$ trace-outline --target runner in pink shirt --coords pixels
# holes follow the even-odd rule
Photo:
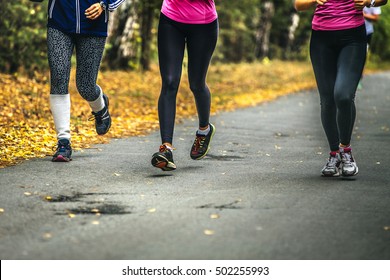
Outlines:
[[[188,60],[188,73],[190,88],[194,95],[199,121],[199,126],[190,153],[190,157],[195,160],[204,158],[209,150],[211,140],[215,132],[215,126],[209,122],[211,102],[210,91],[206,84],[206,77],[209,65],[216,45],[218,34],[218,21],[214,0],[163,0],[158,30],[158,48],[160,72],[162,80],[162,86],[158,104],[158,109],[161,138],[162,143],[158,152],[154,153],[151,160],[152,165],[165,171],[175,170],[176,166],[173,159],[173,138],[176,108],[176,98],[180,82],[185,48],[187,48]]]
[[[323,176],[331,177],[338,176],[353,176],[358,174],[358,167],[353,156],[350,143],[356,115],[356,109],[354,101],[357,87],[362,74],[365,62],[367,41],[363,15],[362,11],[365,6],[378,6],[386,4],[388,0],[295,0],[295,7],[298,11],[305,10],[315,7],[314,16],[312,22],[312,32],[310,44],[310,56],[320,96],[321,112],[321,119],[330,149],[330,157],[321,171]]]
[[[191,0],[179,0],[181,1],[173,0],[164,0],[161,11],[164,15],[173,20],[179,22],[189,24],[207,24],[212,22],[217,19],[217,14],[214,1],[210,0],[197,1]]]

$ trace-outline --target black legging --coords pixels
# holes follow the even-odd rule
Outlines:
[[[161,14],[158,29],[158,49],[160,70],[162,81],[162,87],[158,103],[159,120],[162,143],[172,143],[176,109],[176,98],[180,81],[185,47],[187,44],[188,62],[188,73],[190,88],[194,95],[197,109],[200,127],[205,127],[209,124],[210,106],[211,101],[210,92],[206,84],[206,77],[211,58],[216,45],[218,34],[218,19],[209,24],[187,24],[176,22]]]
[[[357,87],[363,71],[366,57],[366,50],[367,42],[364,24],[358,28],[335,31],[312,31],[310,46],[310,55],[315,75],[320,96],[321,108],[321,121],[327,137],[331,151],[338,151],[340,143],[346,145],[350,144],[356,114],[356,110],[354,100]]]

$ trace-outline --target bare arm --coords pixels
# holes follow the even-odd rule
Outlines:
[[[329,0],[294,0],[294,6],[297,11],[302,11],[307,10],[311,8],[316,6],[317,5],[322,5],[328,1]]]
[[[294,6],[297,11],[302,11],[307,10],[317,5],[321,5],[325,4],[328,0],[293,0],[294,2]],[[370,6],[371,2],[371,0],[354,0],[356,9],[361,10],[366,6]],[[386,4],[388,0],[376,0],[375,2],[375,6],[382,6]]]
[[[365,7],[369,7],[371,4],[371,0],[354,0],[355,4],[355,8],[358,10],[362,10]],[[387,2],[387,0],[376,0],[375,2],[375,6],[382,6],[386,4]]]
[[[375,7],[376,6],[382,6],[386,4],[387,4],[387,0],[377,0],[376,3]]]
[[[377,14],[368,14],[363,12],[363,15],[365,19],[372,22],[376,22],[378,21],[380,16]]]

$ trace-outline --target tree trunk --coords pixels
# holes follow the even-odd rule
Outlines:
[[[256,39],[255,56],[258,58],[263,58],[269,56],[270,34],[272,26],[272,19],[274,15],[275,11],[274,4],[272,1],[264,1],[261,6],[261,12],[259,26],[256,33]]]
[[[105,61],[111,69],[125,69],[133,67],[137,58],[137,47],[135,35],[137,20],[138,20],[136,7],[138,0],[126,0],[114,13],[110,13],[109,30],[109,36],[107,40],[108,46],[105,56]]]
[[[291,54],[293,45],[294,44],[295,36],[296,31],[299,25],[300,18],[298,14],[295,12],[291,14],[291,23],[289,27],[288,32],[286,48],[286,52],[284,52],[284,59],[288,59],[290,54]]]
[[[152,33],[152,29],[154,21],[155,16],[156,2],[155,0],[144,0],[141,7],[141,50],[140,65],[143,70],[149,70],[150,68],[151,55]]]

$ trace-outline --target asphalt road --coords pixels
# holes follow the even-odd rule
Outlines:
[[[148,136],[116,140],[75,154],[71,163],[52,163],[49,158],[30,160],[16,166],[0,170],[0,251],[0,259],[90,259],[142,260],[205,259],[246,259],[291,260],[390,259],[390,74],[383,73],[364,77],[362,90],[357,93],[358,114],[353,139],[353,146],[360,173],[354,178],[322,178],[319,173],[327,158],[328,150],[323,131],[320,125],[318,96],[316,91],[297,93],[256,107],[216,115],[211,118],[217,129],[209,156],[200,161],[190,160],[189,153],[196,126],[196,120],[189,120],[176,126],[174,159],[179,169],[173,172],[163,172],[150,166],[150,157],[158,148],[160,135],[156,132]]]

